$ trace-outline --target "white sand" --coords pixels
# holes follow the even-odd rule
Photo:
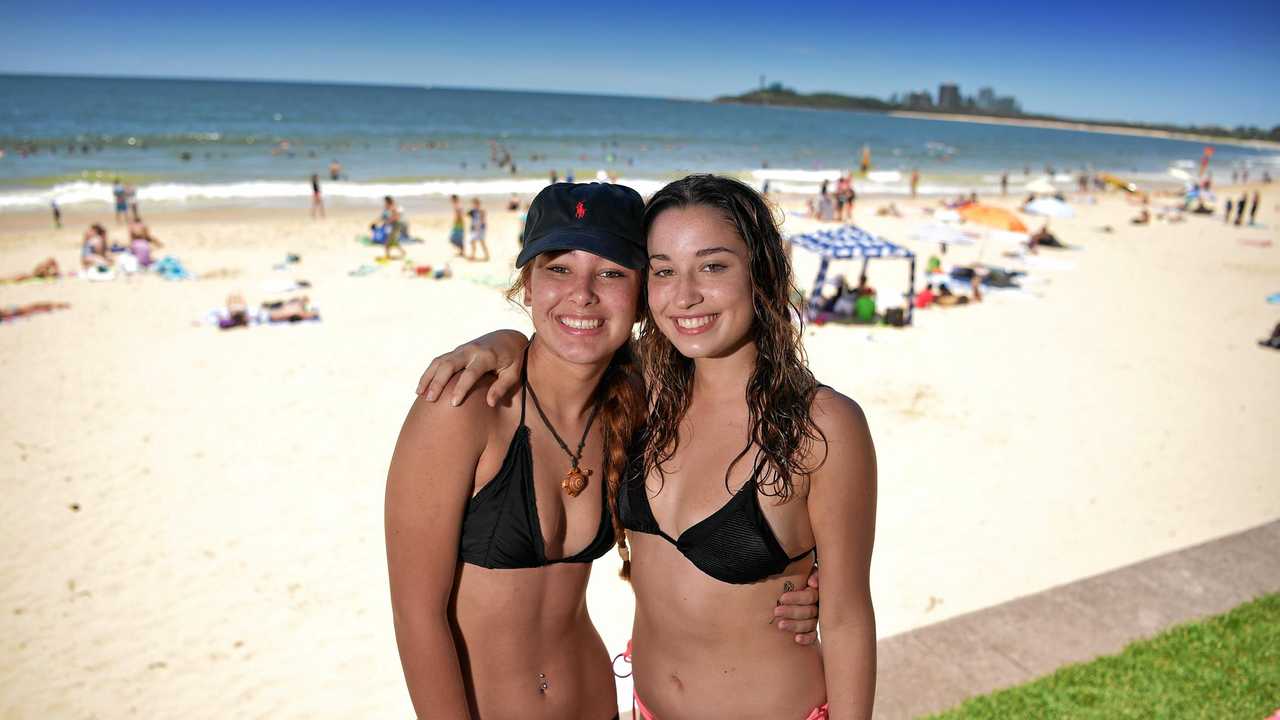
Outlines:
[[[62,299],[73,308],[0,326],[0,380],[5,500],[0,515],[0,717],[386,718],[411,716],[391,629],[382,538],[382,490],[390,453],[418,374],[432,356],[491,327],[528,325],[491,285],[505,282],[515,248],[513,215],[491,207],[491,242],[501,260],[488,266],[457,264],[453,281],[409,280],[393,267],[359,279],[345,274],[376,252],[350,242],[376,210],[373,206],[310,223],[303,211],[210,209],[158,214],[152,228],[192,269],[238,268],[236,278],[172,283],[146,276],[127,282],[0,285],[0,305]],[[1280,354],[1255,345],[1280,318],[1264,297],[1280,290],[1280,219],[1272,186],[1258,218],[1272,229],[1223,227],[1221,220],[1192,217],[1180,225],[1127,226],[1133,208],[1113,196],[1052,227],[1083,250],[1050,254],[1075,268],[1037,271],[1037,292],[994,296],[979,306],[925,311],[910,330],[822,326],[806,333],[811,362],[819,378],[861,402],[870,419],[880,462],[880,500],[873,591],[882,637],[1279,518],[1275,429],[1280,426]],[[220,331],[191,322],[238,289],[256,304],[263,284],[284,277],[307,278],[323,323]],[[0,215],[0,274],[22,273],[51,253],[71,265],[83,226],[108,214],[70,208],[67,230],[52,232],[44,215]],[[620,652],[629,631],[631,600],[611,556],[596,567],[589,604],[611,650]],[[410,207],[416,232],[432,242],[408,248],[422,262],[446,259],[444,214]],[[873,217],[873,200],[859,202],[858,223],[928,253],[907,239],[920,211],[903,220]],[[906,281],[905,262],[873,261],[871,279],[883,296]],[[808,285],[817,260],[797,250],[800,284]],[[270,270],[289,250],[304,257],[288,274]],[[976,257],[975,247],[953,250],[948,261]],[[1271,240],[1271,247],[1244,246],[1239,239]],[[1111,236],[1092,230],[1106,222],[1118,228]]]

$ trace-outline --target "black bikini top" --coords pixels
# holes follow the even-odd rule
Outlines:
[[[686,529],[678,538],[673,538],[660,528],[653,515],[645,486],[643,452],[637,449],[631,455],[631,464],[625,482],[619,492],[618,506],[623,526],[632,531],[657,535],[665,539],[701,571],[719,581],[735,584],[753,583],[780,573],[791,563],[815,552],[813,548],[794,557],[788,556],[777,539],[760,506],[757,480],[760,468],[756,468],[751,477],[727,503],[709,516]]]
[[[607,492],[601,491],[601,520],[596,536],[588,546],[572,556],[556,559],[547,558],[536,502],[532,456],[529,440],[529,429],[525,424],[525,397],[528,385],[527,376],[522,375],[521,410],[520,423],[514,433],[500,469],[491,481],[471,498],[463,518],[459,554],[463,562],[492,569],[536,568],[561,563],[589,563],[607,553],[616,543],[608,506]]]

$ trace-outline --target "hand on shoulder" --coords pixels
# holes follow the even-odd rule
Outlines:
[[[480,391],[467,393],[459,405],[429,401],[422,395],[416,396],[405,421],[403,434],[425,439],[429,434],[436,443],[440,434],[466,445],[473,441],[482,449],[491,423],[496,420],[505,407],[509,407],[511,398],[506,398],[495,407],[488,406],[485,396],[488,389],[494,380],[493,375],[477,379],[475,386]],[[451,392],[459,381],[460,375],[453,375],[443,389],[445,393]]]

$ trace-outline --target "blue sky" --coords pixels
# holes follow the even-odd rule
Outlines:
[[[1202,2],[1014,3],[985,4],[753,2],[707,5],[669,1],[585,3],[559,8],[542,3],[479,2],[440,7],[395,0],[336,10],[294,0],[181,4],[165,2],[46,3],[6,8],[0,31],[0,72],[307,80],[522,89],[701,98],[751,89],[762,75],[803,91],[821,90],[878,96],[956,81],[967,95],[988,84],[999,93],[1016,95],[1026,110],[1080,117],[1158,122],[1280,125],[1280,1],[1212,4]]]

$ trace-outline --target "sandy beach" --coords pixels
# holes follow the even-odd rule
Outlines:
[[[219,277],[171,282],[152,276],[0,285],[0,306],[60,300],[71,308],[0,324],[0,459],[6,491],[0,517],[0,638],[0,718],[398,718],[412,716],[393,639],[382,532],[382,497],[388,461],[417,379],[431,357],[496,326],[529,329],[527,318],[502,298],[517,248],[517,216],[488,199],[492,263],[451,262],[444,202],[420,200],[406,204],[412,232],[427,242],[406,247],[416,264],[451,265],[452,279],[425,279],[372,262],[379,250],[353,242],[379,210],[375,203],[331,208],[328,219],[311,221],[305,209],[220,206],[147,208],[152,232],[192,271]],[[1258,228],[1224,225],[1221,217],[1190,216],[1179,224],[1129,225],[1138,208],[1117,194],[1103,195],[1050,227],[1075,250],[1047,251],[1028,261],[1002,257],[999,240],[948,249],[945,264],[982,260],[1029,271],[1026,290],[990,293],[981,304],[919,312],[911,329],[815,326],[805,330],[809,360],[818,378],[863,404],[877,445],[880,487],[873,593],[881,638],[1280,518],[1276,431],[1280,423],[1280,353],[1257,346],[1280,318],[1266,296],[1280,291],[1280,192],[1263,185]],[[90,222],[103,222],[117,242],[125,236],[104,205],[64,207],[65,229],[53,230],[46,211],[0,214],[0,275],[21,274],[52,254],[65,269],[77,264],[80,234]],[[256,305],[299,279],[322,321],[221,330],[198,321],[235,291]],[[611,554],[594,568],[588,606],[612,653],[621,651],[628,635],[633,601]],[[917,252],[919,274],[935,249],[909,237],[936,199],[896,200],[905,218],[875,216],[888,199],[859,199],[855,222]],[[870,264],[870,281],[885,297],[906,287],[907,263],[883,259]],[[796,249],[797,282],[809,288],[818,258]],[[787,216],[788,233],[817,227],[815,221]],[[782,211],[798,211],[803,200],[783,197]],[[360,277],[348,274],[364,264],[379,268]],[[289,252],[302,259],[276,271]],[[1015,196],[989,201],[1013,208]]]

